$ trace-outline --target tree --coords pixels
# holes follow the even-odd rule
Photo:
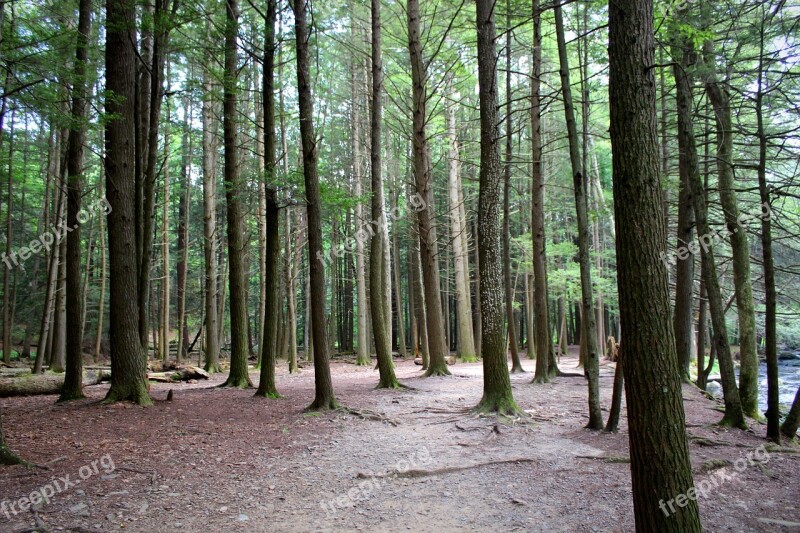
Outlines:
[[[378,388],[401,388],[395,375],[391,352],[391,300],[386,297],[390,277],[389,265],[385,258],[389,244],[386,238],[385,226],[388,222],[384,209],[383,181],[381,163],[381,126],[383,118],[382,98],[383,84],[383,69],[381,53],[381,0],[371,0],[371,11],[372,39],[371,43],[372,77],[370,127],[371,143],[371,213],[373,224],[378,223],[370,242],[370,270],[369,277],[372,330],[375,344],[378,368],[380,375]]]
[[[517,345],[517,335],[514,318],[513,304],[515,291],[512,283],[511,272],[511,242],[510,219],[511,185],[513,146],[512,124],[512,110],[513,106],[511,85],[512,77],[511,55],[513,31],[511,24],[511,11],[510,0],[506,0],[506,78],[505,157],[503,189],[503,216],[502,243],[503,257],[502,261],[503,269],[503,281],[505,293],[505,311],[507,323],[508,339],[508,344],[512,360],[512,373],[523,372]]]
[[[275,384],[275,370],[278,324],[277,318],[280,269],[279,213],[274,182],[276,162],[275,105],[274,76],[275,50],[275,21],[277,9],[277,0],[268,0],[265,16],[265,41],[263,61],[263,80],[264,153],[264,175],[260,178],[265,180],[266,210],[266,244],[264,269],[265,277],[265,310],[264,329],[261,335],[261,358],[260,381],[256,396],[275,398],[280,397]]]
[[[227,222],[231,335],[231,350],[229,375],[223,386],[242,388],[252,387],[248,372],[247,306],[246,297],[247,284],[245,269],[245,241],[244,237],[242,196],[244,189],[238,166],[237,123],[237,43],[239,8],[237,0],[226,0],[225,49],[223,88],[224,173]]]
[[[136,257],[136,247],[134,225],[134,107],[135,103],[134,84],[135,60],[135,3],[130,0],[106,0],[106,98],[105,107],[108,118],[105,127],[105,149],[106,195],[110,208],[107,218],[108,233],[110,293],[110,347],[112,372],[111,385],[104,401],[109,402],[128,400],[143,405],[151,404],[146,375],[146,355],[139,338],[137,272],[131,258]]]
[[[315,398],[308,409],[315,410],[334,409],[338,407],[334,394],[330,375],[327,334],[325,323],[325,292],[324,263],[321,221],[321,200],[319,187],[317,142],[314,131],[309,56],[309,47],[310,33],[306,20],[307,4],[308,0],[293,0],[293,7],[295,18],[296,52],[299,116],[302,149],[303,171],[306,193],[310,293],[307,302],[311,311],[311,325],[313,340],[313,352],[315,372]]]
[[[534,310],[536,317],[536,352],[537,356],[534,383],[545,383],[549,381],[549,362],[554,359],[552,339],[549,320],[545,224],[544,219],[544,183],[541,138],[541,99],[540,95],[542,52],[541,13],[538,0],[533,0],[532,6],[534,33],[532,56],[531,99],[532,190],[533,194],[531,213],[532,223],[534,286]]]
[[[721,423],[744,429],[746,426],[737,388],[724,314],[724,310],[713,247],[710,243],[714,234],[710,229],[707,204],[703,193],[704,189],[699,172],[689,171],[688,176],[698,238],[701,243],[701,268],[709,303],[714,333],[714,343],[716,347],[722,382],[725,406],[725,415]],[[683,69],[675,67],[673,70],[676,84],[676,97],[679,121],[679,136],[684,136],[686,140],[687,156],[689,160],[687,164],[692,168],[697,166],[696,151],[690,148],[695,145],[691,122],[685,119],[690,116],[692,103],[691,88],[687,72]]]
[[[457,307],[457,319],[459,346],[458,354],[462,361],[469,362],[477,361],[472,320],[472,308],[470,298],[467,235],[466,221],[462,215],[464,210],[462,189],[460,175],[459,146],[456,128],[456,106],[453,102],[447,106],[447,123],[449,147],[448,154],[448,188],[450,204],[451,231],[453,242],[454,277]],[[452,78],[448,82],[448,94],[452,89]]]
[[[77,43],[72,92],[72,121],[69,139],[67,159],[67,187],[68,191],[67,210],[67,226],[74,229],[67,235],[66,250],[66,268],[67,272],[66,287],[67,312],[66,351],[66,371],[64,384],[59,400],[67,401],[84,397],[82,389],[83,371],[83,332],[81,294],[82,290],[81,269],[81,240],[80,225],[78,220],[83,192],[82,166],[85,135],[86,79],[88,55],[89,36],[91,21],[91,0],[80,0]]]
[[[499,229],[500,187],[502,172],[500,156],[497,113],[498,101],[495,40],[494,2],[490,0],[476,0],[476,16],[480,97],[481,150],[478,210],[478,237],[481,304],[482,352],[484,379],[483,397],[476,408],[477,412],[495,412],[501,415],[517,415],[522,414],[513,397],[507,363],[503,299],[501,240]]]
[[[205,316],[204,322],[205,338],[204,346],[205,356],[205,370],[211,373],[220,372],[218,327],[217,254],[216,241],[217,237],[216,218],[216,171],[217,163],[212,100],[212,90],[208,68],[203,67],[203,91],[202,114],[203,137],[202,141],[203,159],[203,202],[204,224],[204,304]],[[209,37],[210,22],[206,24],[206,37]]]
[[[428,346],[430,361],[425,376],[450,375],[445,362],[445,356],[449,351],[445,341],[439,279],[437,234],[434,214],[433,189],[433,181],[426,130],[427,115],[426,111],[427,97],[426,79],[427,67],[422,55],[422,46],[420,38],[420,19],[419,0],[407,0],[407,17],[412,86],[412,127],[413,163],[416,192],[425,204],[417,213],[417,218],[419,229],[420,255],[425,304]]]
[[[579,151],[577,130],[572,95],[561,5],[558,1],[554,7],[555,23],[559,57],[561,85],[566,123],[578,225],[578,239],[581,294],[581,343],[586,345],[585,372],[588,382],[589,421],[586,427],[597,430],[604,428],[599,398],[599,358],[596,329],[596,318],[593,305],[591,274],[591,260],[589,248],[589,233],[587,183]]]
[[[617,260],[620,319],[624,340],[621,347],[627,403],[634,511],[636,531],[701,531],[697,502],[691,499],[672,516],[662,510],[666,502],[687,491],[693,484],[673,331],[670,322],[670,307],[666,268],[659,256],[665,237],[664,221],[661,202],[654,66],[653,0],[620,0],[609,5],[609,79],[610,125],[613,162]]]

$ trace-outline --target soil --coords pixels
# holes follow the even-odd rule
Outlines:
[[[276,385],[285,398],[274,400],[253,397],[254,390],[219,389],[224,374],[196,384],[152,384],[153,407],[144,408],[127,404],[101,405],[107,385],[88,387],[87,399],[62,405],[52,396],[3,399],[4,422],[9,445],[31,462],[48,465],[50,469],[0,468],[0,502],[10,503],[66,476],[77,485],[63,489],[33,510],[14,514],[6,505],[0,513],[0,532],[49,531],[118,531],[157,532],[180,531],[560,531],[634,531],[626,418],[623,411],[618,434],[586,431],[586,385],[583,377],[562,377],[551,384],[531,385],[532,372],[512,375],[515,398],[531,418],[513,421],[474,417],[469,411],[481,399],[481,364],[455,364],[452,377],[424,378],[412,361],[397,360],[397,375],[410,390],[375,390],[377,371],[340,361],[331,364],[337,399],[352,412],[304,413],[313,396],[313,368],[307,364],[300,374],[289,375],[282,363]],[[751,421],[751,432],[719,428],[719,404],[686,384],[684,395],[695,483],[718,481],[699,503],[705,531],[797,531],[800,526],[800,448],[793,445],[763,454],[765,426]],[[603,362],[601,369],[602,402],[609,406],[614,363]],[[563,358],[561,370],[574,371],[575,358]],[[533,361],[523,360],[524,368],[533,371]],[[173,401],[164,401],[171,389]]]

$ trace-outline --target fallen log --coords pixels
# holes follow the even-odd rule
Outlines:
[[[209,379],[210,375],[201,368],[193,366],[182,366],[173,370],[162,372],[149,372],[147,376],[150,381],[169,383],[180,381],[186,381],[194,379]]]
[[[0,398],[22,396],[28,396],[54,394],[59,394],[64,382],[64,374],[39,374],[37,375],[27,375],[10,378],[0,378]],[[83,386],[87,386],[99,384],[103,379],[108,377],[103,372],[91,371],[84,372]]]

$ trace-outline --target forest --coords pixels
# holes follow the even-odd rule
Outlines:
[[[306,0],[0,0],[0,248],[2,327],[0,370],[0,531],[368,531],[791,531],[800,527],[800,92],[800,5],[793,0],[350,0],[329,3]]]

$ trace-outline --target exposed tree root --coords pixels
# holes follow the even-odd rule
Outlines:
[[[419,478],[440,475],[489,466],[506,464],[531,463],[539,462],[537,459],[527,458],[514,458],[512,459],[492,461],[467,465],[427,470],[421,469],[395,470],[389,471],[383,474],[374,475],[366,473],[360,473],[355,477],[359,479],[376,478]]]
[[[443,362],[439,365],[430,365],[423,376],[426,377],[445,376],[449,376],[452,374],[447,367],[446,363]]]
[[[259,389],[254,395],[254,397],[259,397],[271,399],[280,399],[284,397],[275,390],[269,391],[262,391]]]
[[[227,380],[218,387],[223,388],[235,388],[242,389],[253,388],[253,384],[249,377],[250,376],[238,377],[229,376]]]
[[[150,481],[151,485],[155,485],[158,475],[158,473],[154,470],[146,471],[148,470],[141,470],[130,467],[122,466],[118,466],[120,467],[116,467],[116,470],[128,471],[129,472],[141,474],[150,476]]]
[[[577,455],[574,457],[582,459],[600,460],[606,463],[615,464],[626,464],[631,462],[630,457],[624,456],[617,456],[609,455],[611,456],[599,455]]]
[[[337,410],[341,412],[353,415],[365,420],[369,420],[385,422],[396,428],[399,424],[380,413],[374,411],[362,409],[355,409],[343,406],[339,406]]]
[[[130,402],[142,406],[149,406],[153,404],[152,398],[149,395],[146,386],[136,387],[132,387],[132,390],[126,391],[122,391],[115,389],[112,384],[112,388],[108,392],[102,403],[107,405],[119,402]]]
[[[406,390],[416,390],[414,388],[399,382],[397,379],[395,379],[387,383],[382,380],[380,380],[375,389],[383,389]]]
[[[304,409],[305,412],[311,412],[328,411],[337,410],[341,407],[335,399],[336,398],[330,397],[332,398],[316,398],[309,406]]]
[[[519,408],[510,393],[506,394],[485,394],[477,406],[473,410],[474,413],[480,415],[497,415],[498,417],[517,418],[527,417],[527,414]]]

